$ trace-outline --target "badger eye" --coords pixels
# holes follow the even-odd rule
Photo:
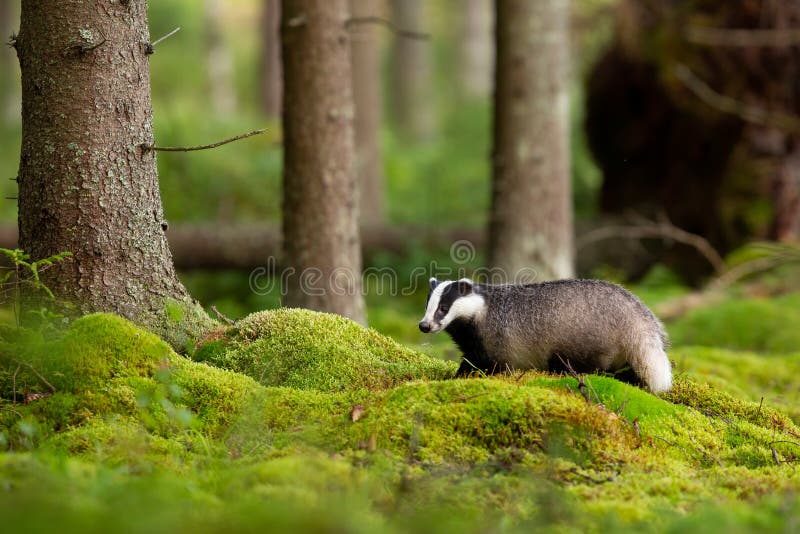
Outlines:
[[[440,308],[441,312],[446,314],[449,310],[449,306],[445,305],[440,306]]]

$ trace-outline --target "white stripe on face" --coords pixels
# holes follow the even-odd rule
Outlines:
[[[439,325],[437,325],[437,329],[431,331],[437,331],[446,328],[451,322],[457,318],[473,318],[483,313],[485,309],[485,302],[483,297],[474,293],[472,293],[467,296],[456,299],[453,303],[450,309]]]
[[[453,301],[445,317],[438,321],[436,319],[436,313],[440,306],[442,297],[450,285],[457,282],[450,281],[442,282],[432,291],[427,307],[426,312],[422,320],[430,326],[430,333],[438,332],[444,329],[453,321],[458,318],[474,318],[484,313],[485,309],[485,301],[483,297],[473,292],[465,296],[460,296]]]
[[[434,316],[439,306],[442,294],[447,286],[453,283],[451,280],[447,282],[442,282],[434,288],[429,299],[425,314],[422,321],[427,322],[432,328],[431,332],[435,332],[441,329],[438,324],[434,320]]]

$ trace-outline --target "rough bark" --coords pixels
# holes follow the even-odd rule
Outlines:
[[[350,36],[345,24],[349,16],[348,0],[282,0],[282,53],[285,89],[283,107],[284,152],[283,243],[285,265],[296,270],[293,276],[287,276],[287,292],[284,304],[340,314],[363,323],[365,319],[361,282],[361,260],[358,226],[358,198],[355,168],[354,127]]]
[[[493,16],[491,0],[467,0],[458,3],[462,10],[462,24],[459,35],[459,77],[461,90],[466,96],[476,98],[485,97],[490,94],[492,82],[493,56]]]
[[[176,277],[165,235],[166,225],[159,193],[155,153],[142,151],[139,145],[153,143],[149,64],[144,45],[149,42],[145,0],[81,2],[43,1],[23,3],[17,48],[22,74],[22,142],[19,177],[19,227],[21,247],[35,259],[70,250],[74,259],[46,272],[45,282],[59,298],[73,303],[80,312],[111,311],[151,328],[178,346],[211,323]]]
[[[391,56],[392,118],[400,135],[411,141],[420,142],[427,140],[433,136],[435,128],[435,118],[432,85],[431,45],[429,41],[399,36],[394,36]],[[393,22],[399,29],[419,32],[424,31],[423,16],[423,4],[421,0],[392,0],[391,8]]]
[[[260,80],[261,104],[262,110],[266,116],[276,118],[280,116],[283,84],[282,77],[280,41],[280,0],[263,0],[261,16],[261,27],[260,31],[261,45]]]
[[[355,105],[355,123],[356,165],[360,192],[362,225],[371,226],[381,224],[384,219],[384,184],[381,150],[381,120],[382,96],[381,88],[379,28],[374,24],[358,24],[351,29],[352,45],[353,92]],[[376,17],[381,15],[379,2],[375,0],[351,0],[352,17]]]
[[[496,30],[497,62],[495,80],[492,206],[490,220],[490,265],[503,270],[511,280],[519,273],[535,268],[539,279],[569,278],[573,272],[573,225],[570,192],[568,90],[569,34],[569,0],[498,0],[496,4]]]
[[[205,19],[207,72],[210,95],[213,111],[218,115],[226,115],[234,112],[237,107],[237,98],[234,86],[233,59],[224,37],[221,26],[221,18],[223,14],[223,3],[219,0],[205,0]]]

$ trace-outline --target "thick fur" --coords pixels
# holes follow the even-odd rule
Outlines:
[[[489,373],[514,369],[533,369],[562,371],[570,367],[579,372],[622,372],[619,377],[642,385],[655,393],[668,391],[672,384],[671,365],[665,352],[667,338],[662,324],[640,300],[623,288],[608,282],[592,280],[568,280],[522,285],[481,285],[465,279],[454,282],[439,282],[432,278],[426,314],[420,324],[420,330],[435,332],[445,329],[463,352],[465,361],[458,372],[463,375],[477,369]]]

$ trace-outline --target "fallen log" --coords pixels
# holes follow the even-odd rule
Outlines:
[[[253,223],[247,224],[184,224],[169,225],[166,233],[176,267],[183,270],[194,269],[219,269],[248,270],[257,267],[275,268],[279,263],[280,251],[280,230],[274,225]],[[433,250],[448,251],[453,243],[463,240],[468,241],[477,249],[481,249],[485,241],[484,232],[465,229],[434,231],[408,227],[385,226],[362,228],[362,250],[365,265],[371,265],[378,254],[402,255],[417,247]],[[16,249],[18,237],[17,227],[3,224],[0,228],[0,247]]]

